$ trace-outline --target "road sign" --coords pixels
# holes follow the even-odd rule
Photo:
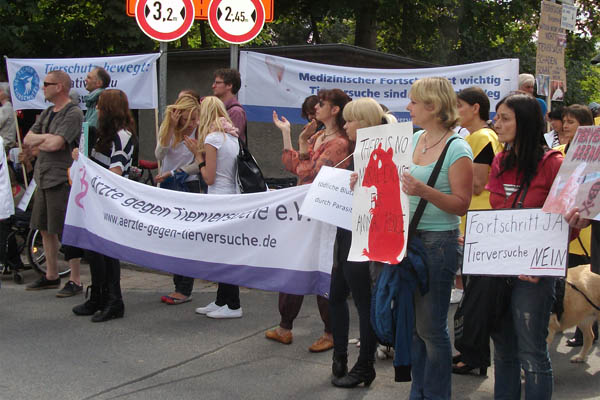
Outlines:
[[[195,13],[195,19],[204,20],[208,20],[208,7],[211,0],[193,0]],[[264,7],[265,13],[265,22],[272,22],[274,18],[274,10],[273,6],[274,0],[261,0]],[[126,7],[127,15],[131,17],[135,17],[135,10],[136,0],[126,0]]]
[[[177,40],[186,34],[192,26],[194,19],[194,3],[190,0],[138,0],[135,9],[135,15],[138,25],[143,32],[154,40],[165,42]]]
[[[211,28],[216,35],[222,40],[231,44],[240,44],[248,42],[255,38],[263,28],[265,20],[264,8],[260,0],[212,0],[209,5],[208,16],[208,20]]]

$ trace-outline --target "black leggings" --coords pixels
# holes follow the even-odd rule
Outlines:
[[[329,299],[331,324],[334,343],[334,354],[338,355],[347,354],[349,323],[349,312],[347,299],[351,291],[359,316],[360,340],[361,344],[359,358],[363,360],[373,360],[376,349],[376,337],[371,324],[371,279],[368,262],[351,262],[347,260],[351,237],[351,232],[339,228],[336,239],[337,249],[335,256],[337,261],[332,269],[330,295]]]

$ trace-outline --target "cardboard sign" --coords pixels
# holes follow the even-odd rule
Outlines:
[[[388,124],[358,130],[354,158],[355,169],[358,174],[358,181],[355,185],[352,216],[352,243],[348,258],[349,261],[377,261],[396,265],[405,257],[409,222],[409,198],[401,189],[400,178],[403,171],[409,168],[412,162],[412,123],[406,123]]]
[[[468,211],[466,219],[463,267],[463,274],[511,276],[525,275],[538,276],[565,276],[567,263],[569,226],[561,215],[544,212],[540,209],[506,209],[502,210],[482,210]]]
[[[541,7],[541,14],[538,33],[538,40],[536,58],[536,75],[549,75],[551,80],[563,82],[564,87],[560,88],[564,93],[567,89],[566,84],[566,71],[564,61],[565,46],[560,39],[565,33],[565,29],[561,28],[562,10],[562,6],[548,1],[543,1]]]
[[[581,216],[588,219],[600,220],[600,126],[595,126],[579,127],[558,173],[554,181],[543,207],[543,211],[564,214],[574,207],[579,207]]]
[[[352,210],[353,192],[349,187],[350,176],[352,172],[348,170],[323,166],[320,170],[317,176],[311,185],[300,209],[300,214],[347,230],[351,230],[352,224]]]

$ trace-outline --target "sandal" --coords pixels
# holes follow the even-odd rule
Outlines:
[[[175,305],[182,304],[188,302],[192,300],[192,296],[190,295],[191,296],[186,296],[182,298],[180,298],[169,296],[162,296],[166,299],[164,299],[164,303],[171,305]],[[163,300],[162,297],[161,300]]]

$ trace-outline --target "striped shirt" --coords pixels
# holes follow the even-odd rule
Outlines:
[[[120,167],[123,172],[121,176],[128,178],[129,171],[132,163],[132,159],[134,148],[134,143],[132,134],[128,130],[121,129],[117,134],[117,136],[113,142],[111,147],[111,151],[110,155],[104,154],[92,149],[91,152],[90,158],[104,168],[109,169],[116,167]]]

